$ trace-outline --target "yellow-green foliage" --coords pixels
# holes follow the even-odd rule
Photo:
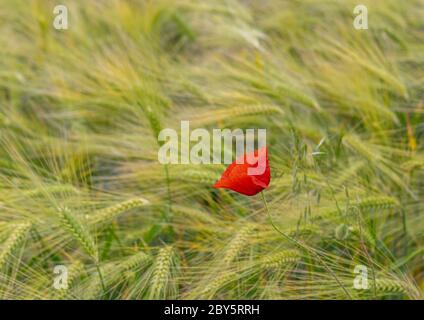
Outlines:
[[[353,25],[357,0],[277,0],[255,1],[231,0],[145,0],[59,1],[68,8],[68,30],[58,30],[53,27],[56,0],[0,0],[0,299],[265,299],[423,299],[424,280],[424,218],[424,99],[424,2],[420,0],[361,0],[368,9],[368,30],[356,30]],[[157,139],[161,129],[172,128],[179,134],[182,120],[190,120],[190,129],[266,129],[272,180],[265,194],[273,221],[285,238],[272,227],[260,195],[249,197],[212,187],[226,168],[225,164],[166,164],[158,162],[158,149],[166,143]],[[356,265],[367,266],[369,290],[356,290],[353,285]],[[68,289],[53,289],[54,269],[59,264],[68,268]]]

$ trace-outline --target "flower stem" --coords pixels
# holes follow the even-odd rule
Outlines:
[[[328,265],[319,255],[316,251],[316,250],[301,242],[291,237],[280,230],[279,229],[275,224],[270,213],[267,202],[264,194],[262,190],[261,194],[264,205],[265,206],[268,217],[269,220],[274,229],[285,238],[285,239],[294,244],[300,248],[313,255],[324,267],[333,277],[339,285],[343,290],[348,298],[352,300],[352,297],[333,271]]]

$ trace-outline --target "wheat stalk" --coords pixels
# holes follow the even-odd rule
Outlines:
[[[104,285],[108,287],[112,286],[112,284],[116,282],[123,281],[126,276],[127,272],[148,264],[153,259],[149,255],[143,252],[140,252],[125,258],[124,257],[123,261],[116,262],[111,262],[104,266]],[[94,278],[92,281],[91,287],[88,292],[87,299],[93,299],[97,298],[102,293],[103,287],[101,283],[98,278]]]
[[[157,299],[161,297],[165,292],[167,284],[170,278],[171,269],[174,252],[172,246],[167,246],[160,249],[154,265],[153,270],[150,289],[149,296],[150,299]]]
[[[209,282],[203,289],[200,293],[200,298],[203,299],[209,299],[213,298],[218,291],[226,285],[230,284],[232,282],[237,280],[239,275],[235,272],[231,271],[230,272],[226,272],[216,275],[214,279]]]
[[[280,267],[285,264],[297,262],[300,258],[300,254],[298,251],[294,250],[284,250],[279,252],[265,256],[259,263],[262,267],[267,268],[276,268]]]
[[[373,197],[369,197],[365,198],[355,201],[350,202],[348,209],[348,215],[350,209],[358,208],[364,211],[379,210],[385,210],[397,207],[400,205],[397,199],[393,197],[383,196],[375,196]],[[340,211],[336,209],[327,209],[313,216],[312,215],[312,220],[332,218],[333,217],[340,215]]]
[[[185,181],[191,182],[208,185],[212,185],[219,179],[220,175],[210,171],[200,170],[195,170],[191,169],[193,170],[187,170],[182,173],[181,179]]]
[[[407,292],[403,283],[399,281],[391,279],[376,279],[376,290],[379,292],[403,293]]]
[[[16,224],[14,230],[2,246],[2,249],[0,253],[0,270],[3,268],[7,261],[8,257],[12,255],[12,254],[24,241],[27,234],[31,227],[31,223],[27,222],[23,222],[25,223]]]
[[[77,260],[71,264],[68,269],[68,273],[67,284],[66,288],[59,290],[58,294],[57,295],[57,299],[63,299],[67,297],[69,292],[69,291],[77,280],[79,276],[80,276],[84,269],[84,266],[82,262],[78,260]]]
[[[197,125],[204,124],[226,120],[231,119],[236,119],[245,116],[259,115],[282,114],[283,112],[280,106],[272,105],[258,104],[256,105],[246,105],[235,107],[215,109],[211,112],[211,111],[201,113],[192,118],[191,121],[195,122]]]
[[[68,208],[64,207],[59,209],[58,212],[60,218],[60,222],[68,232],[69,234],[73,236],[84,249],[91,258],[97,263],[99,259],[97,247],[93,238],[91,235],[76,217],[72,214]]]
[[[131,199],[113,206],[100,210],[96,212],[91,215],[87,216],[87,220],[88,224],[93,225],[97,225],[106,223],[112,220],[121,214],[130,210],[134,208],[142,207],[147,205],[150,203],[146,200],[141,198],[137,198],[135,199]]]
[[[367,143],[360,139],[357,135],[351,135],[345,135],[343,138],[343,142],[352,149],[367,160],[374,163],[375,162],[380,160],[381,159],[381,155],[373,148]]]
[[[118,265],[119,270],[126,271],[134,269],[151,261],[151,257],[145,253],[144,252],[140,252],[138,253],[133,255],[127,258],[121,263]]]
[[[354,207],[356,206],[363,210],[379,210],[388,209],[396,207],[399,207],[399,203],[397,199],[393,197],[385,196],[379,196],[377,197],[368,197],[352,203],[350,207]]]
[[[237,234],[231,241],[226,250],[224,254],[223,263],[227,265],[231,263],[237,256],[240,252],[248,243],[248,238],[253,231],[254,231],[255,227],[253,224],[248,224],[244,226],[243,226],[241,230]]]

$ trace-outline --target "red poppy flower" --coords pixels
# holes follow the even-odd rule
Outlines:
[[[232,163],[223,173],[220,180],[215,183],[214,188],[226,188],[248,196],[252,196],[267,188],[270,182],[270,170],[268,158],[268,151],[266,147],[263,148],[242,156]]]

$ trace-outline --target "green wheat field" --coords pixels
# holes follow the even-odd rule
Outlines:
[[[0,299],[420,299],[424,297],[424,0],[320,0],[176,0],[112,0],[98,1],[0,0]],[[271,215],[278,228],[304,246],[288,241],[272,228],[260,195],[249,197],[213,187],[227,165],[163,164],[158,163],[158,133],[166,127],[179,131],[181,120],[188,120],[192,128],[266,129],[272,180],[265,193]],[[359,4],[368,6],[368,30],[355,30],[353,9]],[[68,8],[68,30],[58,30],[53,27],[55,5],[62,4]]]

